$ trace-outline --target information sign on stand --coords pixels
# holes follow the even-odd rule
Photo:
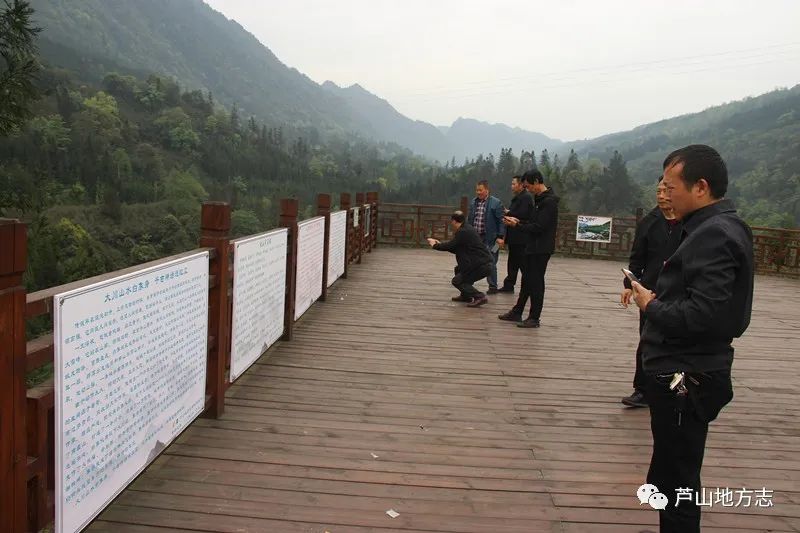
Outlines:
[[[298,320],[322,294],[325,218],[320,216],[298,223],[296,290],[295,299],[295,314],[294,319]]]
[[[55,428],[55,533],[80,531],[183,431],[204,410],[208,345],[209,253],[204,251],[54,296]]]
[[[234,241],[234,273],[230,381],[234,381],[283,335],[285,304],[287,243],[288,232],[285,228],[240,240]]]
[[[371,225],[371,205],[365,204],[364,208],[365,208],[364,232],[365,237],[370,235]]]
[[[329,288],[339,278],[344,274],[346,257],[346,233],[347,229],[346,224],[347,215],[346,211],[339,211],[330,214],[329,253],[327,284]]]

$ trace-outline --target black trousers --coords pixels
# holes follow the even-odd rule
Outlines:
[[[485,278],[491,273],[491,264],[465,272],[463,272],[457,269],[455,275],[451,281],[452,285],[460,291],[462,297],[466,298],[481,297],[486,295],[474,287],[475,282]]]
[[[522,314],[529,298],[531,301],[530,310],[528,318],[539,320],[542,310],[545,291],[545,275],[548,263],[550,258],[550,254],[530,254],[525,256],[525,261],[522,273],[522,280],[521,289],[516,303],[512,311],[518,314]]]
[[[640,343],[637,347],[635,358],[635,372],[633,380],[633,389],[637,391],[644,392],[646,384],[646,376],[643,369],[642,356],[642,348]],[[641,335],[645,321],[645,316],[640,310],[639,315],[639,334]]]
[[[523,271],[525,259],[525,244],[509,244],[508,249],[507,275],[503,283],[503,288],[512,288],[516,285],[518,272]]]
[[[651,413],[651,428],[653,439],[653,451],[647,481],[658,488],[661,493],[667,496],[669,502],[665,510],[660,511],[660,533],[699,533],[701,508],[695,504],[695,496],[701,489],[700,475],[709,423],[715,419],[721,408],[731,400],[733,395],[730,369],[699,374],[691,374],[701,385],[694,385],[687,378],[688,396],[683,405],[679,426],[677,410],[681,405],[675,392],[668,388],[672,375],[658,376],[647,375],[645,392]],[[692,488],[692,501],[681,500],[677,503],[677,492],[679,488]]]

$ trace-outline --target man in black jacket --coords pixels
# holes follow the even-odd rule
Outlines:
[[[513,293],[519,271],[523,269],[527,236],[517,228],[508,226],[506,230],[505,243],[508,249],[507,274],[502,286],[498,292]],[[525,178],[521,176],[513,176],[511,184],[511,188],[514,195],[511,201],[509,209],[505,212],[506,216],[513,217],[523,222],[528,222],[532,216],[534,209],[534,203],[533,196],[528,192]]]
[[[473,227],[465,224],[465,214],[460,211],[455,211],[451,217],[451,226],[456,233],[450,241],[443,242],[430,238],[426,240],[434,250],[451,252],[456,255],[457,266],[451,283],[460,291],[459,296],[453,298],[453,301],[459,301],[468,302],[467,307],[478,307],[488,302],[486,295],[475,288],[473,283],[490,275],[494,259],[483,240]]]
[[[559,198],[545,185],[543,175],[537,170],[526,172],[524,176],[527,182],[529,191],[533,193],[535,202],[533,215],[528,222],[523,222],[514,217],[504,216],[504,223],[510,227],[517,228],[527,236],[525,252],[526,259],[522,277],[522,287],[517,302],[511,311],[498,316],[498,319],[518,322],[518,327],[529,328],[539,328],[545,290],[545,274],[550,257],[554,251],[558,219],[558,208]],[[529,315],[523,322],[522,315],[529,296],[531,301]]]
[[[629,270],[648,288],[654,289],[663,264],[675,251],[680,243],[681,229],[680,222],[674,214],[663,181],[663,177],[659,177],[657,188],[657,206],[640,220],[637,225],[630,257]],[[632,407],[647,407],[644,391],[645,378],[641,360],[641,344],[636,351],[635,372],[633,382],[634,392],[621,400],[623,404]],[[632,292],[630,280],[623,275],[624,288],[621,295],[621,303],[626,309],[631,300]],[[644,315],[640,310],[639,330],[640,336],[644,325]]]
[[[650,409],[653,450],[647,481],[668,497],[668,506],[660,512],[661,533],[696,533],[700,531],[700,509],[694,497],[701,489],[700,474],[709,424],[732,398],[731,370],[733,359],[732,339],[742,336],[750,322],[754,276],[752,231],[738,215],[731,201],[724,199],[728,183],[727,167],[721,157],[713,148],[703,145],[691,145],[671,153],[664,162],[664,181],[676,216],[683,221],[681,245],[663,266],[654,293],[638,283],[633,283],[634,299],[646,318],[641,337],[643,365],[647,378],[645,390]],[[677,489],[692,489],[692,500],[677,500]]]

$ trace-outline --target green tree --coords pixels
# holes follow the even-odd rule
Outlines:
[[[42,30],[34,26],[32,20],[34,11],[26,0],[4,0],[0,7],[0,137],[5,136],[22,125],[31,116],[30,104],[40,96],[35,84],[36,76],[40,69],[37,59],[36,34]]]
[[[263,225],[255,213],[249,210],[243,209],[236,209],[231,214],[231,228],[232,234],[236,237],[245,236],[255,234],[263,230]]]
[[[610,214],[622,214],[629,215],[636,206],[637,200],[640,196],[638,187],[629,176],[625,162],[619,151],[615,151],[608,164],[604,169],[597,187],[593,191],[593,201],[600,207]]]
[[[66,218],[62,218],[57,224],[51,226],[47,225],[32,234],[29,249],[29,275],[32,285],[36,287],[47,287],[78,280],[101,274],[113,269],[113,264],[99,243],[81,226]]]

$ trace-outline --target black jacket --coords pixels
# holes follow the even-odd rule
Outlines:
[[[523,222],[527,222],[532,218],[534,211],[534,201],[532,196],[527,190],[523,190],[512,198],[507,215],[517,218]],[[508,226],[506,229],[506,236],[505,243],[508,245],[523,245],[527,243],[527,236],[519,228]]]
[[[658,297],[645,308],[646,320],[641,338],[644,370],[650,373],[682,371],[698,372],[730,369],[733,358],[732,338],[741,336],[749,325],[751,313],[754,275],[753,238],[749,226],[738,216],[731,200],[723,200],[696,211],[684,220],[681,245],[664,265],[654,291]]]
[[[493,263],[493,259],[488,249],[481,238],[473,227],[464,223],[451,240],[434,244],[433,249],[441,251],[447,251],[455,254],[459,272],[465,273],[484,266],[491,266]]]
[[[670,225],[660,209],[656,207],[641,219],[636,228],[634,239],[630,256],[629,270],[640,280],[645,287],[651,290],[655,289],[658,277],[664,263],[677,249],[680,243],[682,228],[681,224]],[[629,279],[623,276],[623,281],[625,288],[632,288]]]
[[[552,254],[555,250],[555,243],[558,220],[558,208],[559,198],[550,188],[533,198],[535,203],[533,215],[530,220],[517,226],[528,237],[525,254]]]

